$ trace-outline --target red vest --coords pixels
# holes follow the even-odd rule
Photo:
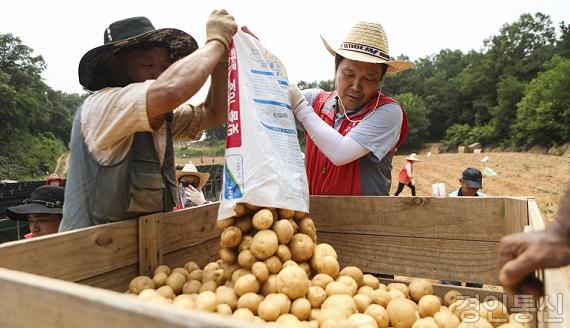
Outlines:
[[[319,150],[310,137],[308,133],[305,133],[306,139],[306,168],[308,179],[310,195],[362,195],[361,187],[360,166],[360,159],[351,162],[341,166],[336,166]],[[336,92],[321,92],[312,104],[315,112],[325,123],[334,128],[334,122],[335,110],[331,110],[327,113],[323,113],[324,103],[336,96]],[[378,96],[374,96],[371,101],[366,104],[363,111],[347,116],[356,123],[347,120],[343,120],[338,131],[344,136],[367,114],[374,110]],[[392,151],[394,153],[399,146],[404,143],[407,133],[407,118],[406,114],[402,109],[403,115],[403,119],[398,142]],[[377,106],[382,106],[389,103],[397,103],[395,100],[382,94]]]

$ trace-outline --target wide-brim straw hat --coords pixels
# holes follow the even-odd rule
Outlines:
[[[329,52],[334,55],[339,55],[345,58],[362,62],[387,64],[387,73],[397,73],[415,67],[412,62],[405,60],[392,60],[389,55],[389,50],[387,36],[381,24],[377,23],[360,21],[353,27],[337,49],[330,46],[329,42],[321,35],[321,39],[324,45]]]
[[[107,87],[123,87],[130,83],[129,79],[123,72],[118,59],[115,55],[118,51],[128,48],[142,47],[146,44],[168,48],[171,59],[175,61],[188,55],[199,48],[196,40],[190,35],[180,30],[171,28],[155,29],[149,19],[145,17],[133,17],[112,23],[104,30],[104,44],[89,51],[82,57],[78,70],[80,83],[86,90],[95,91]]]
[[[211,175],[208,173],[203,173],[198,171],[195,165],[191,162],[186,164],[185,164],[183,168],[180,170],[176,172],[176,178],[178,182],[182,177],[187,176],[194,176],[198,177],[200,181],[199,183],[199,187],[200,189],[205,185]]]
[[[422,161],[417,157],[416,153],[414,153],[410,154],[407,158],[406,156],[406,160],[415,161]]]

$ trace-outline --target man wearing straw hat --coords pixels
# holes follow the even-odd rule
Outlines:
[[[408,157],[406,158],[406,162],[402,168],[399,175],[399,182],[395,196],[398,196],[403,190],[404,186],[408,186],[411,190],[412,196],[416,196],[415,183],[413,176],[413,163],[421,161],[414,152]]]
[[[74,119],[70,144],[69,171],[67,177],[66,199],[60,231],[68,230],[132,218],[151,213],[171,211],[176,205],[178,196],[174,164],[173,139],[184,140],[198,139],[204,129],[217,126],[225,120],[227,107],[227,61],[229,44],[237,29],[235,19],[222,9],[213,11],[206,24],[206,44],[199,49],[194,37],[182,31],[171,28],[156,29],[146,17],[132,17],[112,23],[104,31],[104,44],[89,51],[82,58],[79,65],[79,82],[92,93],[79,107]],[[193,106],[185,104],[202,86],[211,74],[212,79],[208,96],[204,104]]]
[[[209,173],[205,173],[199,172],[194,164],[191,161],[185,165],[181,170],[177,170],[176,174],[178,185],[178,202],[176,208],[177,210],[202,205],[208,203],[204,195],[202,189],[208,180],[210,175]]]
[[[403,143],[407,130],[407,122],[405,113],[397,102],[381,93],[382,84],[387,73],[396,73],[413,67],[412,62],[393,60],[389,57],[387,37],[380,23],[358,22],[338,48],[334,49],[322,38],[324,44],[328,51],[335,56],[335,91],[328,93],[318,89],[306,90],[302,93],[296,86],[290,85],[289,93],[296,118],[303,126],[306,132],[306,165],[310,195],[388,195],[391,183],[392,157],[397,147]]]

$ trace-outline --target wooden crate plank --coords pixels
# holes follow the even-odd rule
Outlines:
[[[504,224],[504,234],[507,235],[524,231],[524,227],[529,224],[528,219],[528,209],[527,200],[523,198],[504,198],[505,205]]]
[[[42,276],[55,278],[70,281],[79,281],[130,265],[138,262],[138,233],[136,220],[125,221],[40,237],[27,240],[4,243],[0,245],[0,267],[37,274]]]
[[[139,232],[139,274],[153,277],[154,269],[163,262],[163,255],[161,245],[161,215],[154,215],[144,216],[139,218],[138,222]]]
[[[128,290],[128,286],[131,280],[135,277],[139,275],[139,267],[136,263],[128,266],[82,280],[77,281],[77,283],[86,285],[94,287],[102,288],[115,291],[122,293]]]
[[[193,261],[197,263],[203,268],[209,262],[219,259],[218,250],[219,252],[219,237],[216,237],[197,244],[165,254],[164,259],[164,263],[172,268],[177,267],[183,267],[186,262]]]
[[[161,247],[163,254],[167,253],[191,246],[205,240],[210,239],[219,235],[221,231],[216,227],[217,213],[220,202],[216,202],[207,205],[195,207],[188,209],[167,213],[161,214],[160,222],[161,232]]]
[[[63,328],[97,328],[101,327],[116,328],[180,328],[184,327],[201,328],[233,328],[260,327],[247,322],[241,323],[237,320],[202,312],[181,309],[168,304],[149,303],[132,296],[68,282],[0,268],[0,316],[3,326],[26,328],[30,327]]]
[[[364,271],[436,279],[440,279],[491,284],[498,284],[498,274],[496,266],[496,256],[498,249],[498,243],[492,242],[405,237],[367,234],[339,233],[318,232],[318,242],[330,243],[336,250],[341,266],[354,265]]]
[[[430,238],[474,240],[487,241],[498,241],[504,234],[503,216],[504,212],[504,198],[496,198],[488,197],[484,199],[474,198],[403,197],[353,197],[331,196],[312,196],[310,214],[316,223],[317,231],[327,232],[371,233],[395,236],[410,236]]]

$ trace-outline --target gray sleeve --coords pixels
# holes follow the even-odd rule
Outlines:
[[[397,103],[390,103],[379,107],[371,114],[363,120],[346,135],[348,136],[359,144],[372,152],[379,161],[396,145],[399,138],[403,116],[401,108]]]

